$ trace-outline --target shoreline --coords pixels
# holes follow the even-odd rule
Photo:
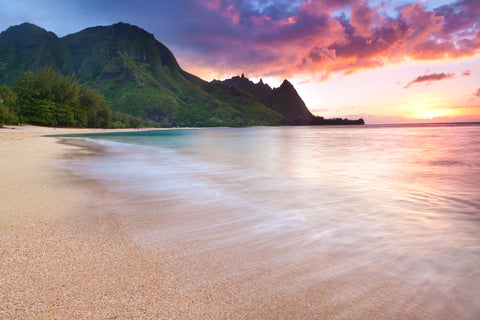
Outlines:
[[[445,319],[458,317],[462,313],[444,297],[419,293],[408,298],[401,294],[402,278],[377,274],[367,266],[354,267],[350,272],[328,274],[343,257],[337,253],[315,257],[291,250],[292,246],[282,247],[289,238],[283,236],[272,238],[267,234],[259,234],[255,239],[242,237],[235,224],[213,229],[201,228],[220,221],[231,213],[205,207],[115,193],[108,190],[97,181],[87,179],[54,165],[58,159],[88,155],[103,150],[88,142],[75,146],[62,142],[62,137],[39,136],[51,132],[56,134],[87,133],[90,129],[63,129],[24,127],[6,132],[0,129],[0,144],[2,151],[0,174],[8,183],[0,183],[0,285],[0,318],[114,318],[281,319],[304,319],[327,318],[356,319],[374,318]],[[156,213],[162,228],[153,230],[158,240],[151,245],[141,232],[149,231],[149,213]],[[236,234],[232,242],[224,243],[222,236],[230,236]],[[436,310],[442,304],[440,313]]]
[[[114,211],[109,208],[109,204],[119,200],[94,181],[88,181],[52,165],[58,158],[81,152],[81,148],[59,143],[57,138],[39,136],[51,133],[62,134],[91,132],[91,130],[41,128],[29,126],[14,130],[0,130],[0,144],[2,151],[0,162],[0,172],[3,182],[0,186],[0,302],[0,319],[54,318],[66,319],[77,318],[141,318],[164,315],[164,305],[155,303],[155,299],[163,289],[162,278],[157,271],[158,261],[146,250],[135,244],[119,222]]]
[[[275,290],[264,284],[257,286],[251,284],[268,275],[269,266],[261,265],[252,271],[246,270],[247,278],[239,274],[232,275],[224,267],[239,260],[232,251],[210,252],[207,256],[200,253],[193,254],[196,244],[176,236],[153,249],[134,240],[133,227],[127,227],[120,217],[121,212],[129,214],[127,206],[134,199],[110,192],[97,182],[76,176],[66,170],[51,165],[62,157],[74,157],[102,151],[92,147],[92,142],[74,146],[61,142],[62,137],[56,138],[42,136],[54,130],[48,128],[23,127],[21,131],[13,130],[8,138],[0,131],[2,151],[10,156],[0,159],[0,174],[11,183],[0,188],[3,206],[8,208],[0,213],[0,302],[0,318],[98,318],[191,318],[218,319],[253,318],[277,319],[284,314],[299,316],[310,314],[311,319],[314,309],[303,310],[288,303],[288,295],[283,296],[281,288],[271,283]],[[135,210],[157,210],[158,202],[134,206]],[[85,133],[91,130],[55,130],[57,134]],[[176,204],[169,204],[164,209],[172,209]],[[130,216],[127,221],[135,222]],[[254,296],[245,295],[255,292]]]

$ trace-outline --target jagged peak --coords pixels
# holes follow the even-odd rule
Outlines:
[[[292,84],[286,79],[285,78],[280,87],[281,88],[294,88]]]
[[[230,79],[228,80],[232,80],[241,81],[244,83],[249,82],[252,82],[246,77],[245,76],[243,72],[240,76],[234,76]]]

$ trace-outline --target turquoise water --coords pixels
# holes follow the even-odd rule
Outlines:
[[[405,285],[404,296],[415,292],[442,298],[450,303],[466,318],[475,318],[480,312],[480,140],[480,126],[475,124],[465,125],[437,125],[324,127],[284,127],[221,129],[186,129],[97,135],[85,137],[107,147],[105,152],[91,157],[66,160],[64,164],[75,173],[97,179],[114,191],[176,204],[185,209],[177,212],[202,212],[204,222],[181,227],[185,236],[196,237],[200,229],[207,232],[198,239],[208,250],[234,242],[261,239],[256,246],[281,249],[295,257],[295,261],[315,261],[332,254],[343,257],[332,265],[313,267],[302,277],[303,281],[323,280],[363,268],[401,278]],[[138,230],[138,238],[153,242],[175,234],[164,229],[162,211],[139,213],[148,226],[144,231]]]

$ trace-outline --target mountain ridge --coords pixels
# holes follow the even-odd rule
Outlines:
[[[112,106],[112,110],[136,116],[161,126],[235,126],[301,124],[310,124],[309,119],[313,116],[307,108],[292,85],[287,80],[280,88],[272,89],[263,83],[264,94],[253,93],[246,89],[221,82],[207,82],[181,68],[172,52],[151,34],[139,27],[121,22],[108,26],[90,27],[80,31],[60,38],[53,33],[30,23],[13,26],[0,33],[0,84],[13,85],[16,77],[23,71],[33,72],[45,66],[51,66],[58,72],[65,74],[74,74],[80,82],[84,82],[105,96]]]
[[[220,81],[215,79],[214,82],[221,83],[241,89],[246,91],[253,95],[260,102],[271,109],[283,115],[289,120],[289,124],[311,124],[314,115],[310,112],[292,84],[286,79],[282,83],[279,88],[272,88],[267,84],[263,83],[262,79],[256,84],[243,75],[239,76],[235,76],[231,78]]]

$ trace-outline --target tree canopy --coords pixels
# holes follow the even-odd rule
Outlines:
[[[1,86],[0,89],[0,128],[5,124],[16,123],[18,119],[14,114],[13,110],[9,110],[14,108],[15,98],[14,94],[9,87],[5,86]]]
[[[21,122],[51,126],[99,127],[105,128],[110,126],[110,122],[112,117],[112,113],[105,98],[85,84],[79,84],[72,74],[65,76],[56,72],[52,67],[44,67],[36,73],[28,72],[23,72],[17,79],[13,90],[16,94],[17,111]]]

